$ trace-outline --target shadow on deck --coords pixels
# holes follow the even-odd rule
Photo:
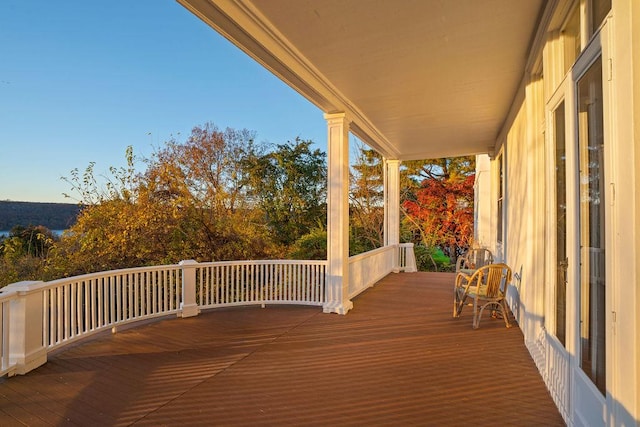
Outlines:
[[[484,317],[479,330],[472,330],[469,312],[454,320],[451,316],[453,274],[441,273],[392,274],[354,300],[354,309],[347,315],[324,314],[318,307],[269,306],[265,309],[250,307],[215,310],[187,319],[166,318],[112,334],[102,334],[49,356],[49,363],[26,375],[0,380],[0,426],[21,425],[295,425],[300,426],[333,424],[350,425],[565,425],[523,343],[523,335],[517,326],[507,330],[502,321]]]

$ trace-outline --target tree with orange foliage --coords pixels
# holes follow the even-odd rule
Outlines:
[[[402,206],[406,216],[405,220],[410,223],[412,228],[420,234],[420,238],[426,247],[439,247],[449,257],[452,262],[470,245],[473,233],[475,162],[473,157],[458,157],[406,163],[407,173],[415,177],[414,181],[420,183],[418,187],[406,194]]]

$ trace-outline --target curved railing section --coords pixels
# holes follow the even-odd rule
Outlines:
[[[181,268],[177,265],[166,265],[162,266],[126,269],[90,274],[52,281],[42,285],[44,345],[51,350],[86,335],[132,322],[177,313],[180,308],[182,275]]]
[[[0,375],[23,374],[46,362],[47,353],[57,348],[106,329],[115,328],[122,324],[180,312],[182,296],[182,268],[176,265],[136,268],[95,273],[47,282],[35,281],[18,282],[0,289],[1,321],[0,329],[2,336],[0,340]]]
[[[37,281],[18,282],[0,289],[0,376],[23,374],[45,363],[49,352],[87,336],[129,323],[172,314],[182,317],[196,316],[203,309],[243,305],[289,304],[322,306],[327,304],[327,261],[300,261],[288,260],[266,261],[241,261],[204,263],[188,260],[175,265],[135,268],[95,273],[47,282]],[[358,294],[392,271],[415,271],[412,246],[392,245],[350,258],[350,297]]]
[[[173,314],[183,317],[197,315],[201,309],[240,305],[290,304],[321,305],[325,302],[326,261],[282,261],[246,261],[203,263],[184,261],[178,264],[108,271],[61,279],[49,282],[33,281],[15,283],[0,289],[0,376],[26,373],[46,362],[47,353],[62,346],[104,330],[115,329],[124,324]]]
[[[197,264],[195,268],[196,294],[196,303],[201,309],[240,305],[290,304],[313,305],[321,305],[325,302],[326,270],[326,261],[297,261],[282,260],[278,261],[246,261],[203,263]]]

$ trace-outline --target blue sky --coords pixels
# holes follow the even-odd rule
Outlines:
[[[82,170],[94,160],[96,173],[105,173],[110,166],[123,166],[126,146],[132,146],[136,155],[146,156],[173,136],[184,141],[193,127],[211,121],[221,128],[249,129],[257,132],[257,140],[275,144],[294,140],[296,136],[313,141],[326,152],[326,126],[322,112],[251,59],[173,0],[118,0],[100,1],[0,0],[0,200],[51,202],[75,202],[61,195],[72,190],[61,178],[75,168]]]

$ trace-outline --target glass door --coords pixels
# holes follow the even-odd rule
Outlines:
[[[603,111],[602,60],[599,56],[577,82],[579,190],[580,293],[580,342],[581,368],[604,395],[606,390],[605,363],[606,346],[605,299],[606,294],[605,255],[605,191]]]
[[[565,105],[564,100],[553,112],[555,155],[555,224],[556,258],[555,267],[556,273],[555,294],[555,334],[559,341],[566,347],[566,306],[568,261],[567,246],[567,217],[566,168]]]

